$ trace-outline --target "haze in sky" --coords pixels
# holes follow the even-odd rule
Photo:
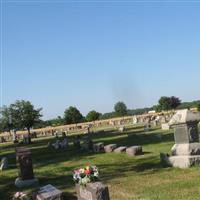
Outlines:
[[[135,1],[36,1],[8,1],[1,1],[2,28],[1,32],[2,39],[1,43],[2,51],[2,104],[7,105],[18,99],[30,100],[37,107],[43,107],[44,119],[53,118],[63,114],[65,109],[70,106],[75,106],[84,114],[93,109],[99,112],[111,112],[116,101],[124,101],[129,109],[155,105],[161,96],[177,96],[184,101],[188,101],[200,99],[200,94],[198,88],[200,84],[200,3],[193,3],[178,1],[163,2],[143,1],[139,3]]]

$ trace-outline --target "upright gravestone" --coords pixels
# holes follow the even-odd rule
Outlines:
[[[199,113],[193,113],[192,111],[185,109],[186,110],[181,110],[176,113],[172,118],[168,124],[174,128],[174,135],[175,145],[171,148],[172,154],[173,155],[169,157],[169,162],[172,166],[176,167],[185,168],[189,167],[193,165],[200,165],[200,147],[198,129],[198,124],[200,120],[200,116]]]
[[[23,187],[30,186],[38,183],[38,181],[34,176],[33,170],[32,163],[31,153],[29,149],[22,147],[20,148],[16,148],[16,157],[17,163],[19,167],[19,176],[15,181],[15,185],[20,188]]]
[[[109,196],[109,192],[108,187],[103,184],[100,182],[96,182],[92,183],[88,183],[86,186],[82,186],[78,184],[76,184],[76,189],[78,200],[110,200]]]

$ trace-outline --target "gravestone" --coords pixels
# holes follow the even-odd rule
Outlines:
[[[104,149],[104,143],[100,142],[101,143],[97,143],[93,145],[93,148],[94,152],[105,152]]]
[[[84,150],[85,150],[93,151],[93,142],[90,138],[88,134],[87,136],[86,136],[83,138],[84,142],[83,141],[83,146],[82,146]]]
[[[179,110],[172,118],[168,124],[174,128],[174,135],[175,145],[171,148],[172,156],[169,157],[169,162],[172,166],[176,167],[185,168],[189,167],[193,165],[200,165],[200,147],[198,129],[198,124],[200,120],[200,114],[198,113],[194,113],[191,111],[186,109],[184,110]]]
[[[125,152],[127,147],[125,146],[121,146],[117,148],[113,151],[116,153],[120,153]]]
[[[37,194],[36,199],[37,200],[60,200],[64,199],[62,197],[62,191],[59,190],[53,186],[49,184],[45,186],[40,188],[40,189]]]
[[[82,186],[78,184],[76,184],[76,191],[78,200],[110,200],[109,196],[109,192],[108,187],[103,184],[100,182],[96,182],[92,183],[88,183],[86,186]]]
[[[31,153],[29,149],[22,147],[18,148],[16,148],[16,157],[17,163],[19,167],[19,177],[15,180],[15,184],[16,186],[21,188],[22,187],[30,186],[38,183],[38,180],[35,178],[34,177],[32,162]]]
[[[126,153],[131,156],[140,155],[142,154],[142,146],[134,146],[130,147],[126,149]]]
[[[115,144],[111,144],[104,146],[104,148],[105,152],[109,153],[110,152],[115,151],[113,150],[117,148],[117,145]]]
[[[161,129],[164,130],[169,130],[171,128],[169,124],[168,123],[164,123],[161,125]]]
[[[8,159],[5,157],[4,156],[1,160],[0,169],[1,171],[7,169],[9,165],[8,164]]]

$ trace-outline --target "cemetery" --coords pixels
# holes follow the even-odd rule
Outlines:
[[[200,171],[200,150],[198,130],[198,124],[200,120],[199,113],[188,110],[180,110],[164,120],[155,117],[151,118],[134,117],[132,121],[110,124],[110,126],[90,127],[87,132],[83,131],[65,132],[59,130],[54,134],[45,134],[41,137],[35,136],[31,138],[31,144],[27,144],[22,142],[9,141],[0,144],[1,171],[0,172],[0,200],[15,199],[28,199],[47,200],[51,199],[88,200],[119,200],[124,199],[128,200],[139,199],[143,200],[156,199],[199,199]],[[169,125],[169,129],[161,129],[164,123]],[[16,134],[12,137],[16,140]]]

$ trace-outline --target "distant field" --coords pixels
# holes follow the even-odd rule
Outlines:
[[[65,199],[71,200],[76,199],[75,195],[74,184],[72,178],[72,170],[85,164],[90,163],[98,166],[102,181],[109,186],[111,200],[134,200],[138,199],[145,200],[170,200],[174,199],[181,200],[196,200],[200,198],[200,167],[195,167],[188,169],[163,168],[160,164],[159,157],[159,152],[169,152],[173,144],[173,131],[162,131],[157,128],[149,132],[144,132],[143,127],[130,127],[126,132],[120,133],[116,130],[108,130],[104,132],[94,133],[92,137],[95,142],[104,142],[105,144],[116,143],[119,145],[143,145],[144,155],[134,157],[130,157],[125,154],[105,153],[97,154],[85,152],[78,152],[73,148],[72,143],[74,135],[69,136],[70,144],[68,150],[53,150],[46,147],[48,142],[54,140],[54,137],[36,139],[33,144],[29,146],[31,149],[33,159],[35,175],[40,180],[40,186],[48,184],[54,185],[65,192]],[[12,194],[17,190],[14,185],[15,177],[16,179],[18,171],[15,165],[15,146],[10,143],[0,145],[0,156],[7,156],[12,167],[6,171],[0,172],[0,200],[6,200],[10,199]],[[30,192],[31,188],[24,191]]]

